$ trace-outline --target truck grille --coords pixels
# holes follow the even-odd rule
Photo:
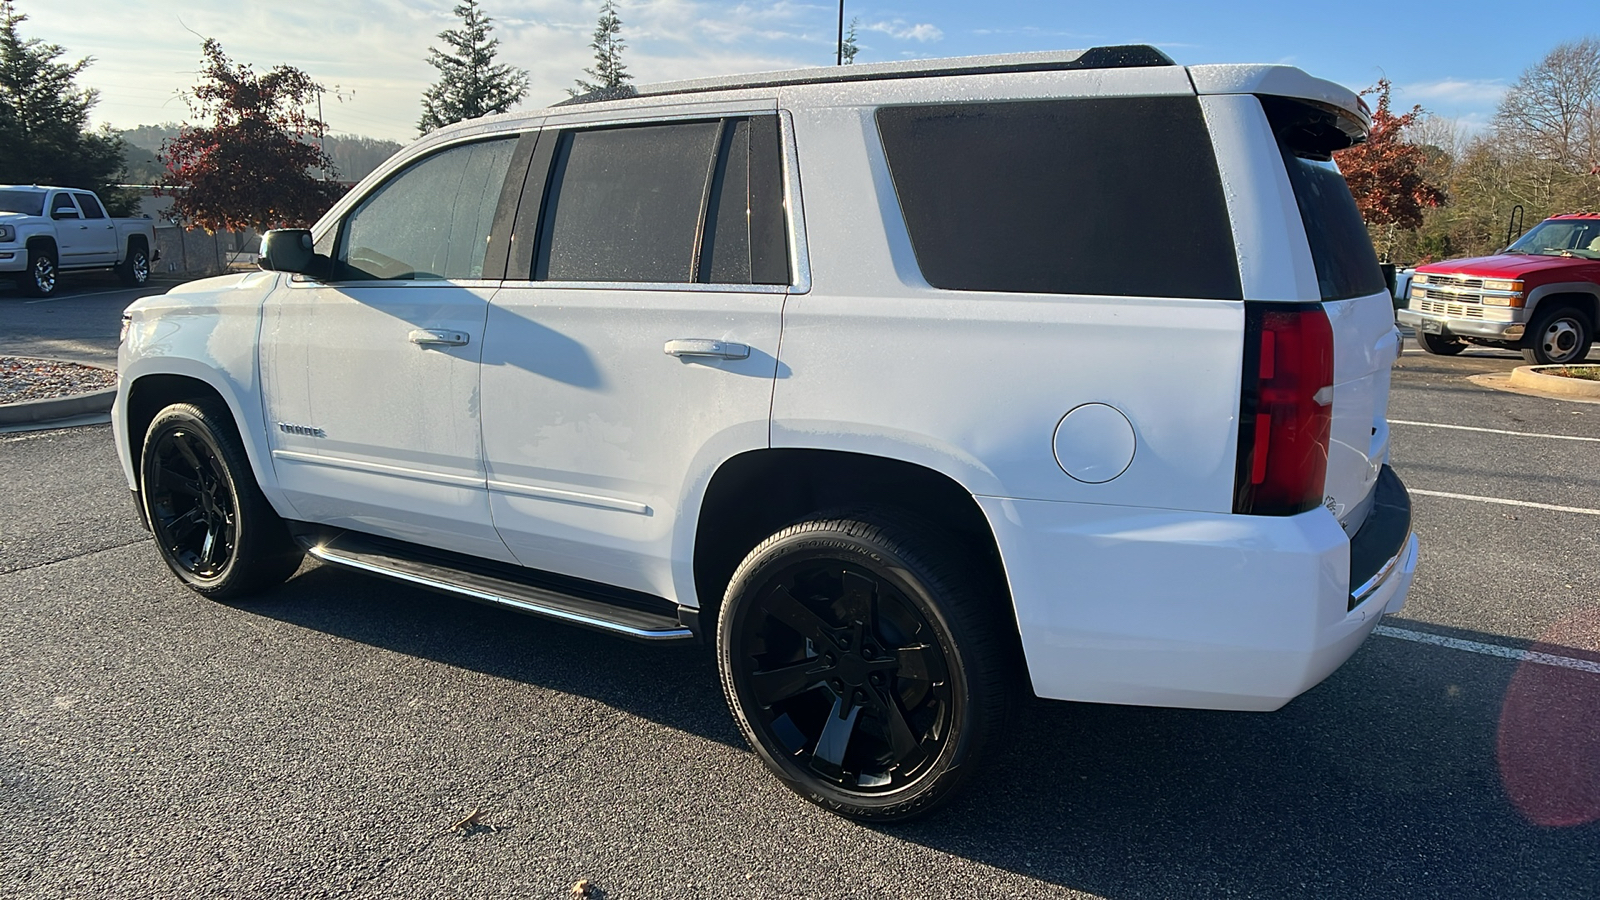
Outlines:
[[[1437,298],[1431,287],[1427,292],[1428,299],[1416,300],[1416,308],[1421,312],[1450,317],[1484,319],[1484,310],[1482,306],[1459,302],[1446,302],[1443,298],[1458,300],[1457,295],[1441,293]]]
[[[1426,297],[1430,300],[1451,302],[1455,304],[1482,304],[1483,279],[1454,275],[1437,275],[1429,274],[1426,286]],[[1480,309],[1477,317],[1481,317]]]

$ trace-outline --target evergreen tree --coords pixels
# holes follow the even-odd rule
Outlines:
[[[631,93],[631,87],[625,83],[634,77],[627,72],[621,57],[626,45],[621,35],[622,23],[613,0],[604,0],[600,8],[599,17],[591,45],[595,52],[596,65],[593,69],[586,68],[584,72],[592,81],[576,80],[577,88],[567,91],[574,97],[593,94],[603,97],[614,96],[625,96]]]
[[[10,0],[0,0],[0,183],[37,183],[82,188],[95,191],[114,215],[129,215],[137,202],[133,194],[113,188],[123,178],[125,146],[120,137],[106,128],[89,132],[89,111],[98,99],[96,91],[76,87],[75,79],[93,62],[88,57],[71,64],[57,61],[65,52],[62,47],[33,38],[23,39],[17,28],[27,17],[16,12]]]
[[[452,10],[461,20],[461,27],[440,32],[437,37],[448,45],[448,53],[431,47],[428,62],[440,72],[439,80],[425,92],[419,130],[423,133],[457,122],[491,114],[503,113],[522,100],[528,89],[529,75],[526,70],[494,62],[499,41],[491,36],[493,20],[479,8],[477,0],[464,0]]]
[[[853,18],[844,37],[840,51],[842,64],[847,65],[853,64],[859,51],[857,40],[857,28],[860,18]]]

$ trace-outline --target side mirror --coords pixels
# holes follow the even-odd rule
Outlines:
[[[75,220],[81,218],[79,212],[74,209],[56,209],[51,212],[51,219],[56,220],[71,219]]]
[[[307,229],[274,229],[263,234],[257,265],[263,270],[312,275],[321,275],[327,271],[327,258],[315,253],[313,237]]]

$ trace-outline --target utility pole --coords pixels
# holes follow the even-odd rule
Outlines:
[[[843,65],[843,58],[842,54],[844,31],[844,19],[845,15],[844,6],[844,0],[840,0],[839,5],[838,29],[836,65]]]

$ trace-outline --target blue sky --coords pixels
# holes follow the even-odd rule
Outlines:
[[[1503,89],[1558,43],[1600,33],[1600,7],[1580,2],[1546,15],[1515,14],[1514,7],[1478,2],[1443,4],[1404,0],[1318,4],[1275,2],[1212,4],[1190,2],[1070,3],[1035,0],[930,0],[883,3],[847,0],[846,18],[858,18],[862,62],[1000,52],[1074,48],[1113,43],[1153,43],[1183,64],[1222,62],[1285,62],[1359,90],[1385,75],[1395,83],[1400,104],[1417,103],[1476,128],[1488,120]],[[188,110],[176,93],[194,81],[200,33],[219,39],[232,57],[265,68],[283,61],[301,67],[338,93],[323,109],[332,130],[406,141],[415,135],[419,95],[436,74],[423,60],[438,31],[451,25],[453,0],[324,0],[320,3],[185,0],[15,0],[25,34],[61,44],[73,58],[89,55],[97,61],[80,79],[103,94],[94,117],[119,127],[184,119]],[[642,82],[830,63],[833,55],[837,5],[798,0],[620,0],[629,69]],[[534,77],[526,105],[534,108],[557,100],[591,59],[588,43],[599,0],[482,0],[502,41],[502,60],[528,68]]]

